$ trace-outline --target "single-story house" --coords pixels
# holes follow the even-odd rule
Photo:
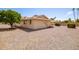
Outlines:
[[[22,17],[22,21],[21,26],[26,27],[24,28],[36,29],[45,28],[52,27],[52,24],[49,18],[44,15],[35,15],[31,17]]]

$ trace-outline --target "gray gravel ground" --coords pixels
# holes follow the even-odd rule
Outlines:
[[[0,49],[4,49],[5,51],[5,49],[10,50],[78,50],[79,48],[79,27],[78,27],[75,29],[70,29],[65,26],[59,26],[61,27],[57,27],[45,29],[34,31],[29,32],[21,29],[17,29],[8,31],[9,30],[0,31]],[[0,28],[6,28],[4,27],[8,28],[10,26],[6,25],[0,25]]]

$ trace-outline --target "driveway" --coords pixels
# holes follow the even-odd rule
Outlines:
[[[77,29],[72,29],[68,28],[65,26],[55,27],[54,25],[54,28],[50,28],[44,29],[33,31],[27,31],[27,29],[23,29],[25,30],[21,29],[17,28],[18,29],[10,30],[0,30],[0,49],[4,49],[5,51],[5,49],[10,50],[78,50],[79,48],[79,27],[75,28]],[[0,25],[0,28],[6,28],[4,27],[8,28],[10,26],[6,25]]]

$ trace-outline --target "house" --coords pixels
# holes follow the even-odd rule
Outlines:
[[[49,18],[44,15],[35,15],[31,17],[22,17],[22,21],[21,26],[26,28],[35,29],[45,28],[52,27],[52,24]]]

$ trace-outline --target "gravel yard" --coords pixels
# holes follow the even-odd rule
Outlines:
[[[77,29],[72,29],[68,28],[65,26],[59,26],[61,27],[57,27],[45,29],[33,31],[28,31],[26,30],[28,29],[24,30],[18,28],[14,30],[4,30],[0,29],[0,49],[4,49],[5,51],[5,49],[12,50],[78,50],[79,48],[79,27],[75,28]],[[7,28],[10,26],[6,25],[0,25],[0,28]]]

